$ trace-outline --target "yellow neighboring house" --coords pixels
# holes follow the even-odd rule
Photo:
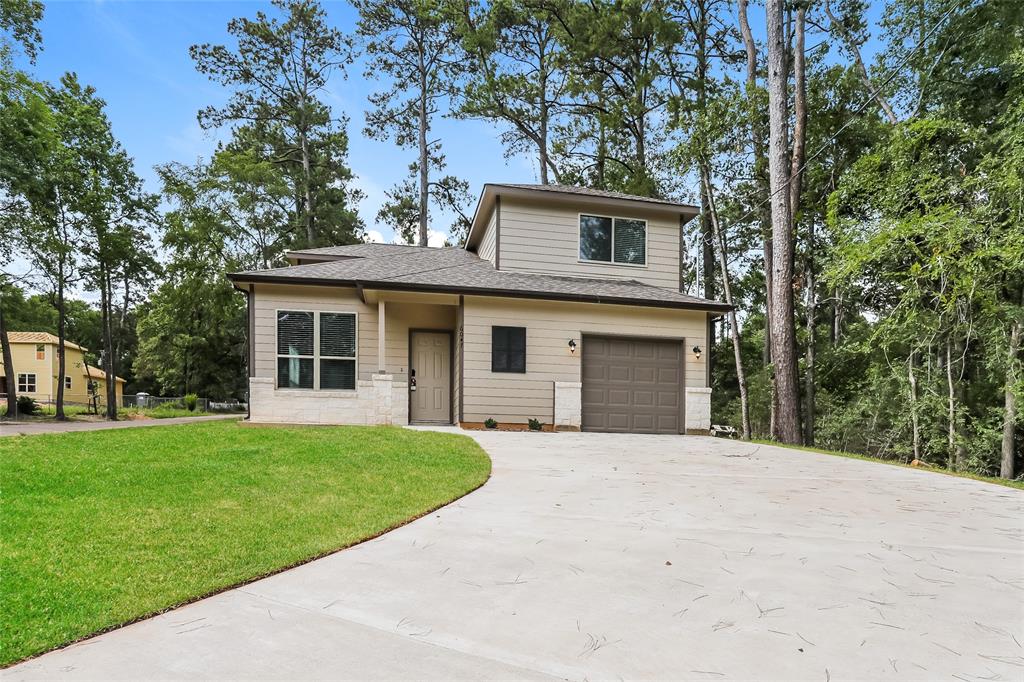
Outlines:
[[[8,332],[18,396],[27,395],[42,403],[56,402],[59,375],[58,336],[45,332]],[[96,390],[102,405],[106,395],[104,372],[99,368],[85,363],[84,353],[89,350],[69,341],[65,341],[65,354],[64,399],[66,403],[78,403],[85,404],[89,402],[88,384],[90,380],[96,383]],[[0,389],[5,393],[8,373],[0,356]],[[116,376],[116,392],[118,403],[122,403],[124,379]]]

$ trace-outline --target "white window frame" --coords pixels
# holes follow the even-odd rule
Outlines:
[[[36,373],[19,373],[17,377],[18,385],[18,393],[36,393],[38,388],[37,377]],[[31,390],[27,387],[31,385]],[[28,380],[30,376],[32,380]]]
[[[577,262],[582,264],[603,265],[608,265],[620,267],[638,268],[647,269],[649,262],[649,221],[638,217],[607,215],[591,212],[578,212],[577,217],[577,241],[576,246]],[[581,257],[580,250],[582,234],[582,219],[583,215],[599,218],[606,218],[612,220],[611,235],[611,257],[609,261],[585,259]],[[644,226],[644,249],[645,261],[641,264],[614,262],[615,246],[615,235],[616,231],[615,222],[620,219],[638,222],[642,222]]]
[[[274,312],[275,322],[275,350],[274,375],[275,389],[285,391],[326,391],[352,393],[358,388],[359,374],[358,354],[359,342],[359,312],[349,310],[319,309],[309,309],[296,307],[276,308]],[[313,355],[282,355],[277,353],[278,333],[278,321],[280,312],[311,313],[314,321],[313,338]],[[355,353],[352,357],[332,356],[321,356],[319,351],[320,347],[320,313],[352,315],[354,319],[355,331]],[[313,388],[281,387],[277,385],[278,377],[277,362],[279,358],[313,359]],[[320,389],[320,362],[321,358],[331,360],[353,360],[355,369],[355,386],[351,389]]]

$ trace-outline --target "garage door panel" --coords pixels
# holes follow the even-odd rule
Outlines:
[[[630,382],[633,378],[632,368],[630,366],[621,364],[613,364],[608,366],[607,373],[607,378],[609,381],[626,382]]]
[[[609,407],[628,407],[630,404],[631,395],[629,390],[619,389],[610,389],[605,392],[605,399]]]
[[[657,402],[655,403],[658,407],[667,408],[679,408],[679,392],[658,391],[657,395]]]
[[[680,433],[682,425],[683,355],[681,342],[646,339],[588,337],[583,345],[582,370],[583,430],[649,433]]]
[[[658,367],[636,366],[633,373],[635,383],[653,384],[658,382],[659,376],[661,373]]]

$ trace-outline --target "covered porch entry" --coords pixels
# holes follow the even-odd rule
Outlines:
[[[457,361],[459,350],[458,337],[459,299],[458,295],[372,290],[364,290],[363,295],[368,305],[376,305],[378,326],[378,374],[392,377],[395,386],[407,386],[404,405],[394,405],[395,417],[404,412],[406,419],[395,418],[395,423],[443,425],[455,423],[458,385]],[[396,390],[393,400],[402,401]]]

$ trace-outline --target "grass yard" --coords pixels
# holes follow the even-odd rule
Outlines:
[[[383,427],[247,427],[232,421],[0,439],[2,502],[0,509],[0,665],[6,665],[61,645],[365,540],[455,499],[487,481],[491,461],[475,442],[466,436]]]

